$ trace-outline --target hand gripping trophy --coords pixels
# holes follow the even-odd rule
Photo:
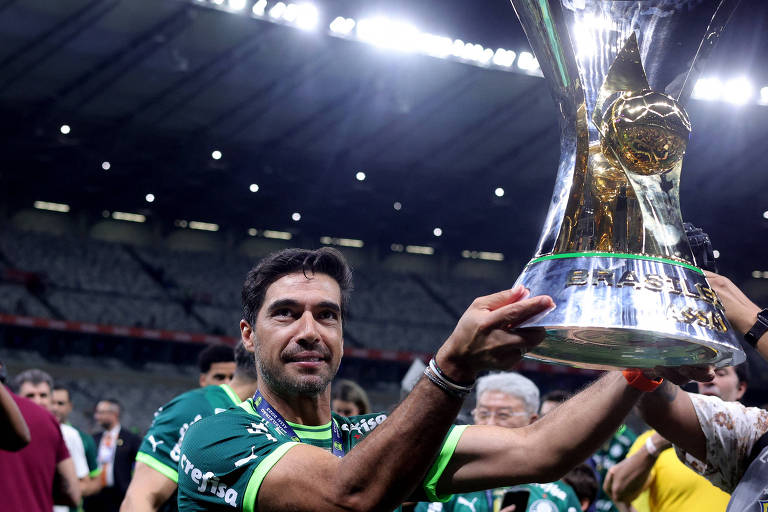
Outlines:
[[[535,257],[526,266],[517,281],[536,294],[549,294],[558,307],[526,323],[526,327],[545,328],[547,335],[544,342],[526,355],[530,358],[581,367],[605,369],[704,364],[726,365],[740,363],[746,358],[723,312],[723,307],[694,260],[685,232],[679,206],[679,181],[691,123],[684,108],[700,70],[739,0],[658,0],[636,1],[568,0],[511,0],[550,88],[560,113],[561,155],[555,191]]]

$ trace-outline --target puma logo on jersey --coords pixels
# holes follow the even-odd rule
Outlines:
[[[186,455],[182,455],[179,469],[184,471],[184,474],[188,476],[197,485],[196,490],[201,493],[205,493],[207,489],[213,495],[223,499],[225,503],[236,508],[237,504],[238,492],[234,489],[230,488],[225,484],[220,482],[213,472],[208,471],[204,472],[189,460]]]
[[[255,454],[255,446],[251,446],[251,453],[248,457],[241,459],[238,460],[234,462],[234,467],[238,468],[243,465],[248,463],[250,461],[257,458]]]
[[[220,413],[225,412],[227,409],[217,407],[217,408],[214,409],[214,415],[216,415]]]
[[[476,509],[475,504],[477,500],[477,497],[473,498],[471,502],[465,498],[461,496],[459,496],[457,500],[457,503],[465,506],[471,510],[472,512],[476,512]]]
[[[161,440],[157,441],[152,434],[148,437],[148,441],[152,444],[152,449],[153,453],[156,452],[156,449],[159,445],[164,443],[165,442]]]

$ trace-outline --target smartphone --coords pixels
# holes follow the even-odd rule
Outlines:
[[[527,509],[530,493],[528,490],[513,490],[505,493],[501,505],[501,510],[512,505],[515,505],[515,512],[523,512]]]

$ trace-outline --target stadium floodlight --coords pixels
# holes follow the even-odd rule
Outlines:
[[[502,48],[498,48],[494,54],[492,61],[495,65],[503,67],[512,67],[516,54],[514,51],[508,50]]]
[[[357,36],[360,40],[379,47],[400,51],[413,51],[417,49],[420,32],[412,25],[408,23],[390,19],[385,17],[377,17],[364,19],[359,21],[356,28]]]
[[[363,182],[366,178],[366,172],[358,171],[355,176],[356,180]]]
[[[757,279],[762,277],[762,272],[758,270],[754,270],[752,273],[752,277]]]
[[[457,39],[453,41],[452,48],[452,55],[455,57],[460,58],[463,52],[463,51],[465,44],[461,39]]]
[[[258,192],[259,189],[259,185],[254,183],[252,184],[250,184],[249,189],[252,193]]]
[[[763,212],[763,217],[764,219],[768,219],[768,210]]]
[[[151,203],[155,201],[155,197],[154,194],[150,193],[147,193],[145,197],[146,202],[147,202]]]
[[[439,237],[442,236],[443,232],[443,230],[439,227],[437,227],[433,229],[433,234],[435,237]]]
[[[143,223],[146,221],[146,217],[144,215],[124,212],[114,211],[112,214],[112,219],[119,220],[139,223]]]
[[[539,64],[534,55],[529,52],[525,51],[519,54],[517,61],[517,67],[523,70],[531,72],[535,71],[539,69]]]
[[[427,55],[440,58],[445,58],[453,53],[453,40],[447,37],[426,33],[420,33],[418,40],[418,47],[419,51]]]
[[[35,201],[33,204],[34,208],[37,209],[57,212],[62,213],[66,213],[70,211],[70,207],[68,204],[58,203],[43,201]]]
[[[247,234],[252,237],[253,237],[257,236],[258,232],[258,230],[254,228],[250,228],[247,230]]]
[[[219,150],[214,150],[213,152],[212,150],[211,157],[215,160],[219,160],[221,159],[223,155],[221,151]]]
[[[246,0],[229,0],[228,3],[229,8],[234,11],[239,11],[243,10],[246,6]]]
[[[396,211],[400,211],[402,208],[402,203],[398,201],[396,201],[395,203],[394,201],[393,207]]]
[[[402,244],[394,243],[390,246],[391,251],[396,252],[402,252],[404,251],[404,247]]]
[[[692,92],[692,97],[697,99],[708,100],[717,100],[721,98],[723,93],[723,86],[720,80],[713,78],[704,77],[697,80],[697,81]]]
[[[495,196],[499,197],[503,197],[505,193],[505,190],[501,187],[497,187],[494,191]]]
[[[252,13],[256,16],[260,16],[258,17],[264,16],[265,11],[268,3],[267,0],[258,0],[252,7]]]
[[[71,132],[71,128],[69,125],[65,124],[64,124],[60,126],[60,133],[66,135],[70,133]]]
[[[291,219],[296,222],[300,221],[301,219],[301,214],[298,212],[293,212],[291,216]]]
[[[760,88],[760,97],[758,101],[760,105],[768,105],[768,86]]]
[[[361,248],[364,246],[364,242],[358,239],[340,238],[333,237],[327,236],[323,236],[320,238],[320,242],[325,245],[334,245],[346,247]]]
[[[212,223],[196,221],[189,221],[189,229],[208,231],[215,232],[219,230],[219,225]]]
[[[262,233],[265,238],[285,240],[291,240],[293,235],[289,232],[287,232],[272,230],[264,230]]]
[[[348,35],[355,29],[356,23],[354,19],[350,18],[346,18],[339,16],[334,19],[331,23],[329,28],[333,33],[343,35]]]
[[[278,19],[283,16],[287,8],[286,4],[282,2],[277,2],[269,11],[269,16],[274,19]]]
[[[295,23],[298,28],[305,30],[312,30],[317,27],[319,19],[319,13],[317,8],[311,3],[302,3],[296,5],[296,10]]]
[[[742,105],[751,100],[754,94],[754,87],[746,77],[738,77],[728,80],[725,84],[723,90],[723,99],[728,102],[737,105]]]
[[[101,165],[102,169],[106,171],[110,170],[111,166],[110,162],[108,161],[103,161]]]
[[[485,48],[487,49],[484,49],[479,60],[480,64],[488,64],[493,59],[494,55],[495,54],[493,50],[489,48]]]
[[[405,248],[405,252],[412,254],[429,255],[433,255],[435,251],[433,247],[428,246],[408,245]]]
[[[720,256],[720,251],[715,249],[713,251],[713,255],[715,259],[718,259]]]
[[[763,271],[762,274],[762,278],[767,279],[768,279],[768,271]]]
[[[211,0],[213,4],[218,5],[220,5],[219,6],[223,4],[225,0]]]

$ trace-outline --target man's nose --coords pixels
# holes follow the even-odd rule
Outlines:
[[[300,324],[298,338],[301,341],[313,343],[317,342],[320,338],[319,333],[317,328],[318,326],[315,318],[311,311],[305,311],[299,319]]]

